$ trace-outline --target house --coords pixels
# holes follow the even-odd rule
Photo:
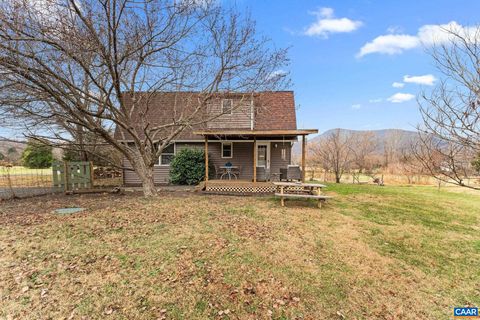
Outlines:
[[[299,136],[305,136],[312,133],[317,133],[317,130],[307,130],[297,129],[294,96],[293,91],[276,91],[251,94],[233,93],[215,95],[208,100],[205,111],[197,115],[198,125],[186,129],[173,140],[171,144],[163,150],[154,169],[154,179],[156,184],[165,184],[169,182],[170,163],[177,152],[185,148],[204,148],[208,155],[206,160],[210,166],[215,168],[215,179],[227,179],[229,175],[224,175],[226,167],[230,166],[234,169],[230,177],[236,180],[253,181],[262,181],[279,178],[281,169],[292,164],[292,146]],[[199,94],[190,92],[164,92],[160,93],[151,93],[138,110],[132,113],[133,122],[148,120],[151,127],[166,123],[175,117],[181,118],[189,115],[188,110],[194,107],[199,98]],[[133,186],[141,183],[136,173],[131,170],[125,170],[123,177],[125,186]],[[117,140],[128,143],[130,138],[121,130],[116,130],[115,135]],[[133,102],[127,94],[124,101],[127,106]],[[124,159],[124,166],[129,167],[128,161]]]

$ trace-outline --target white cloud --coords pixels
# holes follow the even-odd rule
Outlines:
[[[383,101],[383,99],[381,98],[377,98],[375,99],[371,99],[370,98],[369,103],[379,103]]]
[[[270,80],[284,77],[288,75],[288,72],[282,69],[280,69],[271,73],[267,76],[267,80]]]
[[[60,0],[30,0],[26,1],[20,0],[5,0],[10,7],[21,8],[21,13],[33,17],[39,23],[44,26],[47,26],[54,29],[50,30],[49,33],[53,34],[57,33],[56,27],[61,23],[65,25],[69,23],[73,25],[74,21],[75,13],[73,13],[74,7],[71,2],[65,3]],[[83,9],[79,1],[75,0],[74,3],[82,11]]]
[[[402,28],[399,26],[391,26],[387,28],[387,33],[392,34],[403,33],[403,28]]]
[[[361,108],[361,104],[354,104],[350,107],[353,109],[357,110]]]
[[[356,57],[362,57],[368,54],[375,53],[382,53],[392,55],[401,53],[405,50],[411,49],[419,46],[420,43],[418,38],[416,36],[391,34],[389,35],[383,35],[376,38],[372,41],[367,43],[362,47]]]
[[[392,85],[392,87],[397,88],[402,88],[406,85],[404,83],[400,82],[393,82]]]
[[[463,26],[454,21],[452,21],[446,24],[436,25],[424,25],[419,28],[416,35],[400,34],[394,34],[382,35],[377,37],[371,41],[366,43],[360,50],[356,57],[362,57],[368,54],[377,53],[392,55],[403,53],[404,51],[419,47],[422,44],[426,46],[431,46],[435,44],[444,44],[450,42],[455,41],[456,37],[451,34],[452,31],[471,39],[476,37],[480,37],[480,35],[477,31],[477,27],[473,26]]]
[[[403,77],[403,81],[406,83],[413,83],[417,84],[426,85],[432,86],[437,79],[432,75],[430,74],[426,74],[428,75],[416,76],[412,76],[406,75]]]
[[[334,18],[334,10],[331,8],[320,8],[319,10],[312,13],[317,16],[317,20],[309,26],[307,28],[304,33],[305,35],[310,36],[320,36],[326,38],[331,34],[336,33],[346,33],[354,31],[364,24],[360,21],[352,20],[348,18]]]
[[[391,96],[392,97],[387,98],[387,101],[394,103],[400,103],[408,101],[413,99],[416,97],[412,94],[406,93],[397,93]]]
[[[419,28],[418,35],[421,42],[426,45],[443,44],[454,41],[458,38],[451,33],[456,33],[462,35],[468,39],[472,39],[480,36],[477,30],[478,26],[463,26],[454,21],[448,22],[450,23],[439,25],[425,25]]]

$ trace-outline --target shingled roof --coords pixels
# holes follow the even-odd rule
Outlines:
[[[137,110],[133,110],[132,115],[132,121],[137,131],[142,137],[143,127],[148,124],[149,127],[169,123],[174,119],[177,119],[183,113],[188,114],[189,109],[193,107],[201,96],[200,93],[192,92],[156,92],[152,93],[145,92],[141,93],[136,93],[136,98],[143,102],[137,104]],[[254,125],[253,130],[296,130],[296,118],[294,96],[293,91],[270,91],[266,92],[257,93],[253,95],[253,104],[255,108]],[[202,140],[203,136],[195,135],[192,131],[207,128],[206,124],[204,123],[194,127],[185,129],[180,135],[176,137],[176,140]],[[130,111],[133,107],[132,94],[125,93],[123,97],[126,108]],[[132,137],[123,134],[118,126],[115,131],[115,138],[119,140],[128,140]],[[227,94],[218,94],[215,98],[233,98],[246,95],[241,93],[231,93]],[[207,118],[206,111],[198,114],[197,120],[201,121]],[[215,129],[210,126],[209,129]],[[232,127],[233,130],[238,128]]]

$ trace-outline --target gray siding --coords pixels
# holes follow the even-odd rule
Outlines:
[[[221,158],[221,142],[209,142],[209,161],[216,169],[221,170],[219,167],[224,165],[228,162],[235,166],[239,166],[241,171],[239,179],[249,180],[253,179],[253,142],[233,142],[233,158]],[[272,173],[278,173],[282,167],[287,167],[291,162],[291,143],[288,141],[284,143],[280,142],[272,142],[270,148],[270,169]],[[167,184],[169,181],[169,174],[170,166],[154,166],[154,176],[156,184]],[[124,181],[125,185],[141,185],[140,179],[134,171],[124,170]],[[186,148],[204,148],[204,143],[176,143],[176,152]],[[286,149],[286,158],[282,161],[281,154],[282,147]],[[131,168],[131,164],[124,158],[124,166]],[[275,149],[275,143],[277,146]]]
[[[233,107],[232,114],[222,114],[222,99],[214,99],[211,104],[208,105],[208,114],[213,116],[214,115],[219,115],[218,117],[208,122],[207,126],[208,128],[225,129],[251,129],[251,123],[252,113],[251,107],[252,103],[250,99],[246,98],[241,99],[233,99]]]
[[[154,168],[154,180],[156,184],[169,184],[169,176],[170,166],[164,166],[156,165]],[[134,186],[141,185],[141,182],[138,176],[134,171],[130,170],[124,170],[124,184],[128,186]],[[188,148],[203,148],[205,144],[201,143],[176,143],[175,147],[176,153],[183,149]],[[131,165],[127,159],[123,159],[123,165],[127,168],[132,168]]]
[[[219,167],[224,165],[229,162],[233,164],[232,165],[240,167],[240,175],[239,179],[252,179],[253,175],[253,143],[247,142],[233,142],[233,158],[221,158],[221,142],[209,142],[209,161],[220,171]]]
[[[272,142],[271,145],[271,151],[270,172],[273,173],[278,173],[280,172],[280,168],[286,168],[290,163],[291,165],[291,145],[290,141],[286,141],[285,143],[281,142]],[[286,151],[286,155],[285,160],[282,160],[281,155],[282,151],[281,151],[284,147]],[[277,145],[276,149],[275,145]]]

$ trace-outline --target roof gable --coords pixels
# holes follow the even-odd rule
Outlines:
[[[152,127],[177,121],[191,114],[195,107],[203,97],[201,93],[191,92],[142,92],[135,94],[136,102],[134,105],[133,94],[127,93],[123,96],[125,107],[130,111],[135,130],[143,137],[142,131],[145,126]],[[238,93],[215,94],[208,103],[220,103],[224,99],[241,99],[247,109],[243,112],[250,117],[250,106],[252,101],[254,108],[253,130],[292,130],[296,129],[296,118],[293,91],[271,91],[252,94]],[[246,122],[237,121],[240,113],[231,115],[230,118],[223,115],[208,123],[201,123],[212,117],[207,112],[210,108],[204,108],[197,115],[195,120],[200,124],[185,129],[175,140],[201,140],[201,136],[193,134],[194,130],[209,128],[213,129],[217,128],[228,129],[252,129],[249,120],[246,128]],[[115,138],[120,140],[132,138],[122,134],[117,127],[115,133]],[[160,140],[163,137],[155,137]]]

